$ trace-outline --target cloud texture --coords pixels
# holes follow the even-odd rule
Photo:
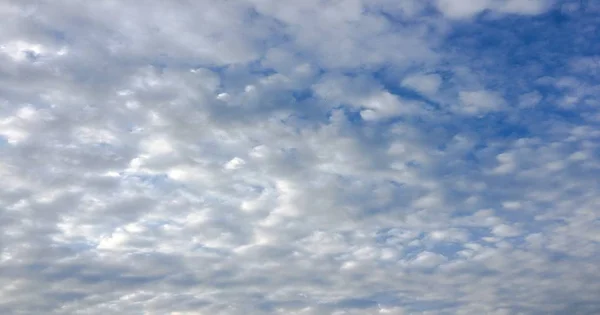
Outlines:
[[[0,140],[0,314],[93,314],[194,315],[219,314],[598,314],[600,307],[600,59],[598,41],[600,6],[596,1],[502,0],[327,0],[131,1],[4,0],[0,4]]]

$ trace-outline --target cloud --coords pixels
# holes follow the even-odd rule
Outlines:
[[[3,1],[0,16],[5,25],[0,34],[0,314],[414,314],[529,314],[594,313],[600,291],[598,266],[600,143],[596,57],[597,47],[589,40],[596,31],[599,7],[591,2],[486,0],[478,1],[357,0],[280,2],[267,0],[144,2]]]
[[[501,97],[493,93],[482,90],[477,91],[463,91],[459,92],[460,107],[458,110],[471,115],[484,114],[488,112],[491,112],[500,110],[504,102]]]
[[[489,0],[465,1],[457,0],[438,0],[436,3],[438,9],[446,16],[453,18],[467,18],[479,13],[484,10],[490,7],[493,1]]]
[[[552,1],[546,0],[528,0],[524,1],[516,0],[476,0],[472,1],[458,0],[438,0],[435,2],[439,11],[443,13],[447,17],[453,19],[459,19],[470,18],[487,10],[503,13],[527,15],[537,15],[545,12],[551,7]]]
[[[501,224],[501,225],[496,226],[492,229],[492,233],[497,236],[504,237],[509,237],[516,236],[520,234],[519,231],[515,228],[511,226],[505,224]]]
[[[402,80],[402,85],[406,86],[426,95],[432,95],[436,93],[439,89],[442,82],[441,77],[437,74],[417,74],[408,77]]]

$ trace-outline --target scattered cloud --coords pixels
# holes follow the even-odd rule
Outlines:
[[[213,1],[82,2],[9,0],[0,3],[0,17],[5,23],[0,35],[0,314],[519,314],[599,313],[600,276],[600,125],[597,43],[589,39],[598,31],[600,7],[592,1],[500,0],[373,0],[300,1],[285,3],[271,0]]]

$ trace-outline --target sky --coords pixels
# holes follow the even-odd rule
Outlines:
[[[0,0],[0,263],[0,314],[254,315],[453,314],[600,314],[600,2],[595,0],[180,0],[164,1]]]

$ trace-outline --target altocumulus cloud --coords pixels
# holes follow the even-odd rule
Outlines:
[[[0,2],[0,310],[1,314],[223,314],[600,314],[600,59],[598,42],[600,2],[589,0],[331,0],[127,1],[5,0]]]

